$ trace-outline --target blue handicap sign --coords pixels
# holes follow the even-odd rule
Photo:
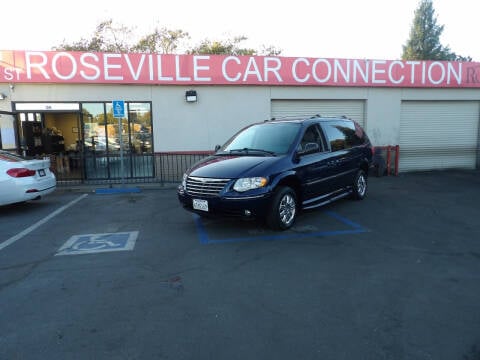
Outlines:
[[[125,104],[123,100],[114,100],[113,102],[112,100],[113,112],[113,116],[116,118],[124,118],[125,116]]]

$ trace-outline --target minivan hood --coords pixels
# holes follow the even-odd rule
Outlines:
[[[189,176],[230,179],[251,176],[265,176],[266,172],[265,169],[280,159],[276,157],[249,156],[211,156],[202,160],[190,169]]]

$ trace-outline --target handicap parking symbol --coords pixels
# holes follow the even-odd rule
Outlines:
[[[96,234],[74,235],[59,249],[56,255],[71,255],[118,251],[124,251],[133,250],[138,235],[138,231],[131,232],[111,233]]]

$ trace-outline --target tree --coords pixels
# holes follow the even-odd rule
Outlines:
[[[78,41],[72,43],[68,43],[64,40],[62,44],[53,48],[53,50],[68,51],[109,52],[123,53],[124,52],[138,52],[151,53],[172,54],[177,50],[182,41],[190,39],[189,33],[179,29],[175,30],[170,30],[164,27],[160,28],[157,27],[153,32],[144,36],[136,43],[132,44],[132,40],[133,30],[123,25],[114,25],[113,20],[109,19],[101,22],[96,28],[91,37],[86,39],[82,38]],[[244,36],[240,36],[222,41],[216,41],[204,40],[197,46],[186,51],[189,54],[215,54],[240,55],[279,55],[282,51],[273,46],[265,46],[259,51],[249,48],[244,48],[239,46],[240,43],[248,39]]]
[[[65,41],[60,45],[53,48],[54,50],[77,51],[109,52],[126,52],[130,51],[131,47],[128,42],[132,34],[132,30],[123,25],[114,26],[111,18],[100,23],[96,28],[91,38],[89,39],[82,39],[71,44],[66,43]]]
[[[197,54],[195,55],[203,54],[226,55],[233,55],[238,56],[247,55],[279,55],[282,51],[273,46],[263,46],[260,51],[250,48],[244,48],[239,46],[240,43],[248,39],[247,37],[243,36],[237,36],[232,39],[220,40],[216,40],[212,41],[207,39],[203,40],[199,45],[187,51],[188,54]]]
[[[259,55],[272,56],[278,56],[281,54],[282,50],[272,45],[268,45],[270,46],[263,45]]]
[[[133,51],[153,53],[158,53],[169,54],[174,53],[178,46],[181,40],[190,38],[188,32],[179,29],[177,30],[169,30],[165,28],[160,28],[162,29],[155,28],[154,32],[143,37],[139,41],[132,49]]]
[[[252,55],[256,53],[255,49],[242,48],[237,45],[243,41],[248,39],[244,36],[237,36],[232,39],[220,40],[214,40],[212,41],[208,39],[203,40],[199,45],[187,51],[187,53],[196,55],[203,54],[211,54],[218,55],[222,54],[237,55]]]
[[[440,41],[440,37],[444,29],[444,25],[438,25],[433,6],[432,0],[421,0],[417,9],[415,10],[413,23],[410,32],[410,37],[407,42],[403,47],[402,60],[426,60],[471,61],[471,57],[463,57],[452,52],[448,46],[443,46]]]

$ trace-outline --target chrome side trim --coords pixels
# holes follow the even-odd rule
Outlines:
[[[346,190],[342,190],[344,191],[338,195],[332,197],[327,199],[327,200],[320,202],[316,202],[319,201],[323,198],[327,197],[328,195],[306,201],[303,204],[303,209],[310,209],[322,206],[340,199],[350,195],[351,191]],[[329,194],[330,195],[334,193]]]
[[[261,198],[266,196],[263,194],[261,195],[252,196],[244,197],[223,197],[223,199],[228,200],[245,200],[256,199]]]
[[[308,186],[319,183],[329,180],[346,175],[356,171],[357,170],[350,170],[337,174],[327,177],[311,181],[305,183]]]

